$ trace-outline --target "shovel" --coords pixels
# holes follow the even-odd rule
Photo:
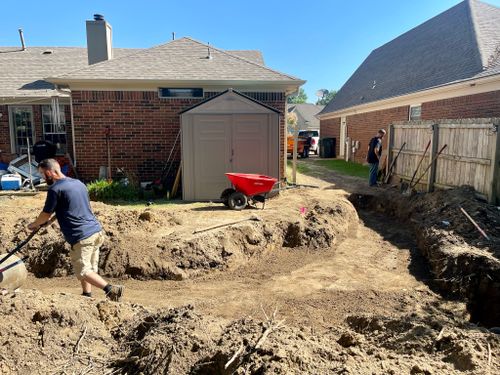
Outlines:
[[[412,177],[412,178],[406,188],[403,192],[404,195],[410,195],[411,193],[411,187],[414,180],[418,171],[425,156],[431,144],[431,143],[430,139],[420,159]]]
[[[419,182],[431,167],[436,161],[440,155],[444,150],[447,146],[447,144],[445,144],[438,152],[435,156],[431,161],[424,171],[420,176],[413,184],[414,185],[409,185],[408,189],[411,191]]]
[[[406,142],[404,142],[390,166],[388,172],[386,176],[385,175],[384,183],[387,184],[389,180],[396,162],[405,146],[406,146]]]

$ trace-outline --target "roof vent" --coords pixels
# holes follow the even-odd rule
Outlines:
[[[94,14],[94,20],[97,21],[104,21],[104,16],[100,14]]]
[[[42,52],[42,55],[48,55],[53,54],[53,50],[46,50]]]

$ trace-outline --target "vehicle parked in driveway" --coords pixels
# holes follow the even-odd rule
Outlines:
[[[309,155],[309,145],[308,138],[298,136],[298,140],[297,149],[297,154],[301,157],[306,159]],[[287,140],[287,153],[293,155],[294,141],[294,136],[292,135],[288,135]]]
[[[310,137],[309,144],[309,151],[312,152],[317,155],[319,154],[319,131],[317,130],[303,130],[299,131],[299,137],[303,137],[309,139]]]

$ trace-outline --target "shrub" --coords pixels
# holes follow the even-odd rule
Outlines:
[[[123,182],[117,181],[98,180],[88,184],[87,186],[89,193],[90,200],[99,201],[124,200],[137,200],[138,198],[139,190],[135,187],[129,184],[124,184]]]

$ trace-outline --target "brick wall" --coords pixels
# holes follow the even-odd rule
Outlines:
[[[321,138],[336,138],[336,150],[335,155],[339,156],[340,148],[340,126],[341,118],[332,118],[334,119],[322,120],[320,122],[320,134]]]
[[[478,94],[422,103],[422,110],[421,114],[422,120],[443,119],[474,118],[500,117],[500,91],[496,91],[486,93]],[[352,140],[360,142],[360,146],[354,157],[355,161],[363,163],[365,160],[369,141],[376,133],[378,129],[383,128],[387,129],[390,124],[394,121],[403,121],[408,120],[409,106],[402,106],[394,108],[347,116],[346,120],[347,124],[347,134]],[[337,144],[340,138],[340,118],[321,120],[321,137],[337,137]],[[387,148],[387,136],[384,140],[384,148]],[[337,156],[340,147],[337,145]]]
[[[110,144],[111,162],[113,173],[118,166],[135,175],[142,181],[158,178],[172,148],[180,128],[180,119],[179,112],[201,101],[201,99],[160,99],[157,92],[107,91],[72,91],[74,117],[75,139],[78,169],[81,178],[88,180],[98,178],[100,166],[107,166],[106,128],[110,129]],[[285,113],[285,96],[281,93],[245,93],[258,100]],[[284,139],[285,124],[283,117],[280,122],[280,136]],[[180,150],[174,156],[174,160],[180,162]],[[281,156],[280,172],[283,176],[283,156]],[[283,155],[283,142],[280,142],[280,155]],[[206,92],[205,99],[216,94]]]
[[[422,120],[441,119],[476,118],[500,117],[500,91],[496,91],[485,93],[459,97],[424,103],[422,103]]]

